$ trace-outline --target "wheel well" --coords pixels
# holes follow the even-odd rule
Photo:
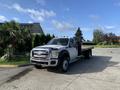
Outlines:
[[[59,53],[58,60],[58,67],[60,64],[64,59],[64,57],[66,57],[70,58],[68,51],[64,50],[63,50]],[[70,59],[69,58],[69,60],[70,60]]]
[[[64,50],[60,52],[58,57],[59,59],[63,57],[69,57],[70,58],[68,51]]]

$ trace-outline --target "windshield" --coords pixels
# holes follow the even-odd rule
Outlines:
[[[68,44],[68,40],[70,39],[66,38],[61,38],[57,39],[53,39],[47,44],[50,45],[60,45],[67,46]]]

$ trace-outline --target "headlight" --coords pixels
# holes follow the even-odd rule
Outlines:
[[[58,52],[59,54],[58,50],[52,50],[51,53],[51,58],[58,58]]]
[[[30,57],[34,56],[33,55],[33,51],[31,49],[30,53]]]

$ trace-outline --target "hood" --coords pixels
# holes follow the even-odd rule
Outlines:
[[[39,47],[44,48],[49,48],[58,49],[65,48],[67,46],[57,45],[44,45]]]
[[[66,46],[58,45],[42,45],[44,46],[39,46],[34,48],[33,50],[41,50],[48,49],[46,50],[53,49],[59,49],[66,48]]]

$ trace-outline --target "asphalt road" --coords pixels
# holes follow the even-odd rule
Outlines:
[[[41,69],[40,71],[39,69],[36,69],[32,67],[22,67],[22,68],[15,68],[15,69],[0,69],[0,90],[120,90],[120,48],[114,48],[114,49],[103,49],[98,48],[93,50],[93,57],[90,60],[84,60],[84,59],[81,59],[81,60],[70,65],[70,70],[67,73],[64,74],[61,74],[51,69]],[[5,79],[5,76],[8,77],[9,76],[9,78]],[[14,71],[14,74],[12,78],[12,75]],[[8,76],[6,76],[6,72]],[[9,76],[9,73],[11,76]],[[17,73],[19,73],[18,75]],[[4,79],[3,79],[4,76]]]

